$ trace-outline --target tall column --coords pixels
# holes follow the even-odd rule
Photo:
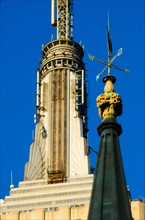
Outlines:
[[[77,43],[71,40],[55,40],[43,46],[42,53],[43,58],[39,70],[38,90],[37,99],[37,115],[38,120],[36,126],[35,140],[30,149],[30,158],[25,167],[25,180],[44,179],[48,179],[48,183],[62,182],[70,177],[77,176],[84,176],[89,174],[88,144],[87,139],[87,95],[85,79],[85,66],[82,59],[84,54],[83,48]]]

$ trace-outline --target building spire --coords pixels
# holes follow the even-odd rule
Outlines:
[[[72,8],[73,4],[72,0],[51,0],[52,6],[52,20],[51,18],[52,26],[57,26],[57,39],[48,43],[42,47],[42,57],[39,68],[37,71],[36,110],[35,121],[36,123],[34,140],[30,147],[30,156],[28,161],[25,166],[24,180],[30,180],[43,179],[47,180],[48,184],[53,183],[58,183],[66,181],[70,178],[76,176],[76,175],[81,176],[89,174],[88,134],[87,106],[88,108],[85,66],[83,61],[84,51],[83,47],[72,39]]]
[[[96,100],[99,113],[99,116],[103,118],[102,123],[98,126],[97,130],[100,137],[100,144],[95,173],[89,210],[88,220],[132,220],[131,212],[128,193],[124,171],[121,154],[119,142],[119,136],[121,135],[122,131],[121,125],[116,122],[116,117],[122,115],[122,104],[121,97],[114,90],[114,85],[116,78],[110,74],[110,70],[113,60],[122,53],[122,47],[118,52],[111,60],[110,55],[112,51],[112,46],[109,34],[109,28],[107,28],[108,34],[107,33],[108,41],[108,61],[105,67],[99,76],[108,68],[108,75],[103,78],[103,82],[105,83],[104,94],[99,95]]]

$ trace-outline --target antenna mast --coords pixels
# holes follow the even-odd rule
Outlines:
[[[51,0],[51,24],[53,27],[57,27],[57,39],[73,39],[72,30],[73,32],[73,12],[72,14],[73,1],[71,0]]]
[[[14,188],[13,181],[13,174],[11,170],[11,182],[10,189]]]

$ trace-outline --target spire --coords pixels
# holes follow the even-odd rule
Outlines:
[[[116,80],[114,76],[107,76],[102,80],[105,84],[104,90],[104,94],[99,95],[97,99],[97,105],[99,112],[99,114],[103,119],[102,123],[98,127],[98,133],[101,139],[100,144],[98,158],[95,173],[90,204],[88,220],[132,220],[130,207],[127,187],[125,177],[122,160],[119,142],[119,136],[121,135],[122,131],[121,125],[116,122],[116,117],[122,114],[122,105],[120,95],[114,92],[114,84]]]
[[[98,158],[95,173],[90,204],[88,220],[132,220],[128,192],[125,177],[122,160],[120,149],[118,136],[122,133],[121,125],[117,123],[113,117],[105,119],[98,127],[98,133],[101,137]]]
[[[104,84],[105,82],[104,93],[97,97],[96,102],[98,108],[99,116],[103,119],[102,123],[98,126],[97,130],[100,137],[100,143],[98,156],[93,185],[91,198],[90,203],[89,211],[88,220],[132,220],[131,212],[128,193],[124,171],[121,154],[119,142],[119,136],[121,135],[122,131],[121,125],[116,122],[116,117],[122,115],[122,103],[121,98],[119,94],[115,93],[114,85],[116,78],[110,74],[110,68],[114,59],[122,53],[122,49],[120,49],[116,55],[110,60],[111,48],[110,40],[110,36],[108,35],[108,61],[106,66],[101,73],[102,74],[108,67],[108,75],[103,78]],[[109,34],[109,29],[107,29],[108,33]]]
[[[84,61],[83,63],[84,50],[82,46],[76,42],[72,40],[71,27],[72,29],[72,8],[73,4],[72,0],[51,0],[52,6],[52,17],[51,21],[52,25],[57,27],[57,39],[48,43],[42,47],[42,57],[39,69],[37,69],[36,98],[36,113],[34,117],[36,123],[34,140],[30,147],[30,156],[28,161],[25,166],[25,170],[24,179],[27,180],[46,179],[49,183],[58,183],[63,182],[77,175],[80,176],[84,176],[89,174],[88,133],[87,109],[88,105],[87,98],[87,92],[85,66]]]

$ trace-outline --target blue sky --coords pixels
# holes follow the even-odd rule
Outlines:
[[[123,54],[115,60],[114,64],[120,67],[130,69],[130,75],[126,76],[123,72],[113,69],[111,73],[118,79],[115,85],[115,91],[120,94],[123,102],[123,114],[116,119],[122,126],[123,132],[120,138],[120,142],[127,184],[130,188],[133,200],[140,196],[145,197],[145,165],[144,114],[145,110],[144,105],[145,96],[144,85],[145,78],[144,55],[145,49],[144,41],[145,37],[144,22],[145,15],[144,10],[144,1],[137,0],[131,1],[123,1],[74,0],[74,40],[83,44],[85,52],[84,61],[86,63],[87,77],[90,89],[89,96],[89,131],[88,136],[89,140],[89,144],[94,150],[98,151],[100,137],[98,136],[96,128],[100,124],[102,119],[98,115],[98,111],[96,107],[96,97],[103,92],[104,86],[102,80],[104,73],[96,83],[96,75],[103,69],[103,65],[88,59],[88,52],[100,59],[107,60],[106,28],[107,22],[107,13],[110,12],[110,30],[113,47],[113,55],[116,54],[119,48],[123,48]],[[50,42],[52,33],[56,39],[56,30],[50,26],[50,5],[50,0],[41,1],[37,0],[32,1],[28,0],[17,1],[11,0],[1,0],[1,55],[0,59],[1,86],[1,155],[1,173],[0,177],[1,193],[0,197],[3,198],[9,194],[10,178],[11,171],[13,171],[13,184],[17,187],[19,181],[23,181],[24,170],[24,166],[28,159],[29,155],[29,148],[32,141],[32,134],[35,126],[33,122],[33,116],[35,112],[36,71],[41,57],[41,45]],[[96,163],[96,155],[91,152],[91,166],[95,167]]]

